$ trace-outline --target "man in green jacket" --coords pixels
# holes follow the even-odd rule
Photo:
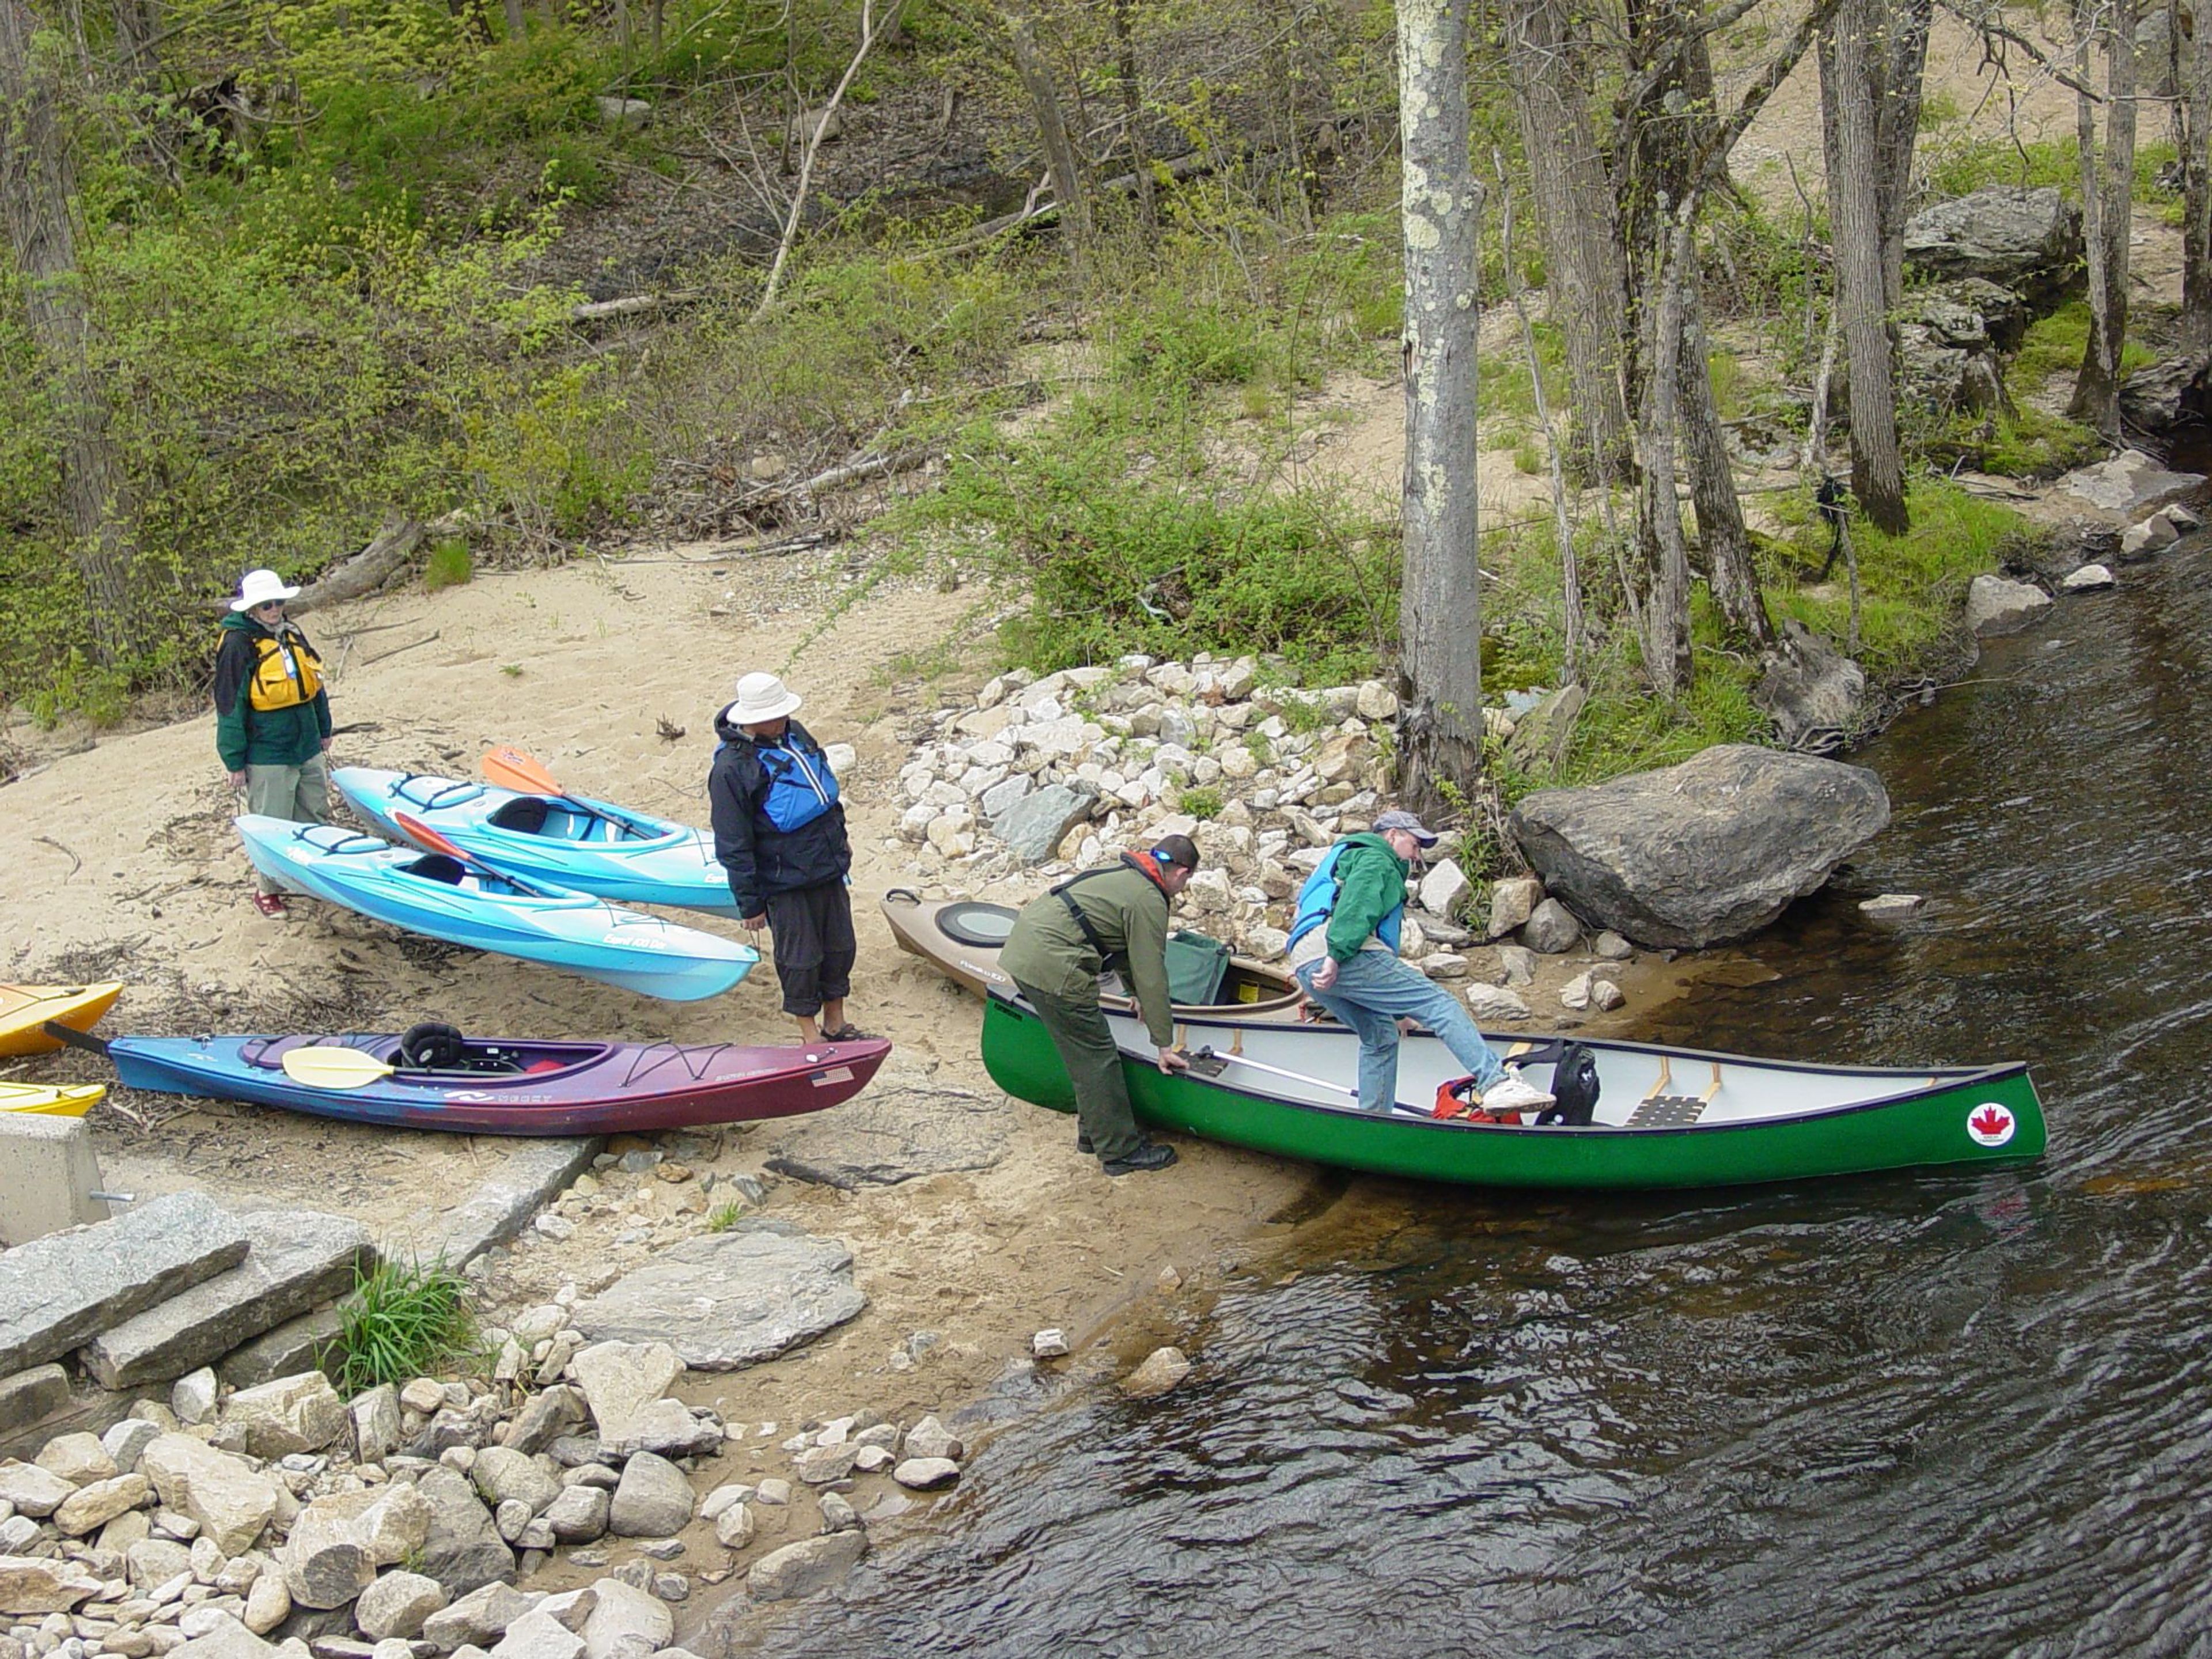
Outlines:
[[[234,789],[244,791],[247,812],[306,823],[325,823],[329,820],[327,761],[332,727],[319,657],[284,607],[300,592],[265,568],[246,573],[223,621],[214,684],[218,753]],[[266,875],[257,875],[256,906],[264,915],[283,915],[287,908],[280,888]]]
[[[1288,961],[1295,975],[1314,1001],[1359,1036],[1359,1106],[1364,1112],[1388,1113],[1395,1104],[1401,1018],[1418,1020],[1441,1039],[1476,1080],[1485,1111],[1504,1114],[1551,1105],[1554,1099],[1502,1066],[1460,1001],[1397,957],[1411,862],[1439,838],[1410,812],[1393,809],[1377,815],[1372,833],[1354,834],[1333,845],[1301,889],[1291,931]]]
[[[1073,1084],[1080,1127],[1079,1150],[1095,1151],[1109,1176],[1165,1168],[1177,1161],[1173,1147],[1147,1139],[1136,1125],[1121,1068],[1121,1056],[1100,1006],[1099,977],[1111,968],[1126,972],[1164,1073],[1185,1069],[1188,1061],[1174,1049],[1174,1024],[1165,952],[1172,899],[1185,888],[1199,861],[1196,848],[1188,836],[1170,834],[1148,851],[1125,854],[1118,865],[1081,872],[1034,900],[1020,912],[999,961],[1040,1017]]]

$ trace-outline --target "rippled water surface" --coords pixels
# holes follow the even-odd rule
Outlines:
[[[1642,1036],[1727,1050],[1897,1064],[2030,1058],[2051,1118],[2051,1154],[2031,1171],[1884,1177],[1733,1193],[1567,1199],[1355,1182],[1326,1213],[1263,1248],[1184,1340],[1200,1360],[1193,1382],[1161,1401],[1136,1405],[1090,1392],[1010,1427],[984,1449],[930,1533],[896,1541],[854,1577],[848,1600],[788,1616],[765,1652],[1022,1655],[2212,1655],[2212,1267],[2207,1144],[2212,736],[2212,561],[2200,550],[2129,571],[2126,592],[2067,602],[2039,631],[1996,647],[1962,685],[1861,757],[1889,786],[1896,819],[1847,880],[1741,951],[1727,979],[1656,1015]],[[1899,928],[1864,924],[1850,900],[1879,890],[1927,893],[1930,911]]]

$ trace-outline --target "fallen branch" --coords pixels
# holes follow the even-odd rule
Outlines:
[[[290,604],[289,609],[296,614],[357,598],[379,589],[399,570],[424,537],[424,526],[410,518],[394,512],[368,545],[307,586]]]
[[[434,630],[430,635],[422,636],[365,659],[363,665],[368,666],[440,638],[442,630]]]
[[[571,308],[570,322],[579,325],[589,325],[680,307],[698,302],[705,296],[701,292],[687,290],[663,295],[637,295],[580,305]]]

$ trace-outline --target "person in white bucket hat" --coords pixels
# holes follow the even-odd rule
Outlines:
[[[246,572],[224,618],[214,682],[218,754],[234,789],[244,791],[247,812],[319,824],[329,821],[327,755],[333,730],[319,656],[284,608],[301,592],[266,568]],[[281,916],[287,911],[283,892],[270,878],[258,875],[253,902],[264,915]]]
[[[792,716],[803,701],[775,674],[757,672],[743,676],[714,722],[721,743],[710,769],[708,793],[717,858],[725,868],[744,927],[769,927],[784,1011],[797,1022],[802,1042],[854,1041],[867,1036],[847,1020],[845,1005],[857,951],[848,884],[853,856],[838,785],[819,743]]]

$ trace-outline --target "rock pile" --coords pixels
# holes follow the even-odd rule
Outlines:
[[[1040,677],[1016,669],[988,682],[969,707],[941,708],[898,779],[907,806],[894,846],[915,852],[910,874],[974,888],[1009,875],[1048,882],[1177,832],[1192,836],[1205,860],[1179,902],[1179,920],[1264,963],[1283,955],[1296,891],[1336,838],[1369,828],[1389,800],[1399,699],[1380,681],[1313,690],[1261,684],[1255,659],[1216,659],[1202,653],[1187,664],[1137,655]],[[1453,857],[1428,863],[1410,888],[1401,953],[1434,979],[1458,981],[1490,971],[1501,984],[1469,986],[1465,994],[1479,1018],[1496,1022],[1529,1018],[1530,1008],[1508,987],[1532,981],[1522,958],[1571,951],[1583,939],[1583,925],[1528,877],[1495,883],[1484,915],[1474,884]],[[1562,742],[1574,714],[1555,698],[1534,700],[1527,714],[1486,709],[1489,731],[1509,742],[1526,726],[1548,750]],[[1487,966],[1466,953],[1483,942],[1518,939]]]

